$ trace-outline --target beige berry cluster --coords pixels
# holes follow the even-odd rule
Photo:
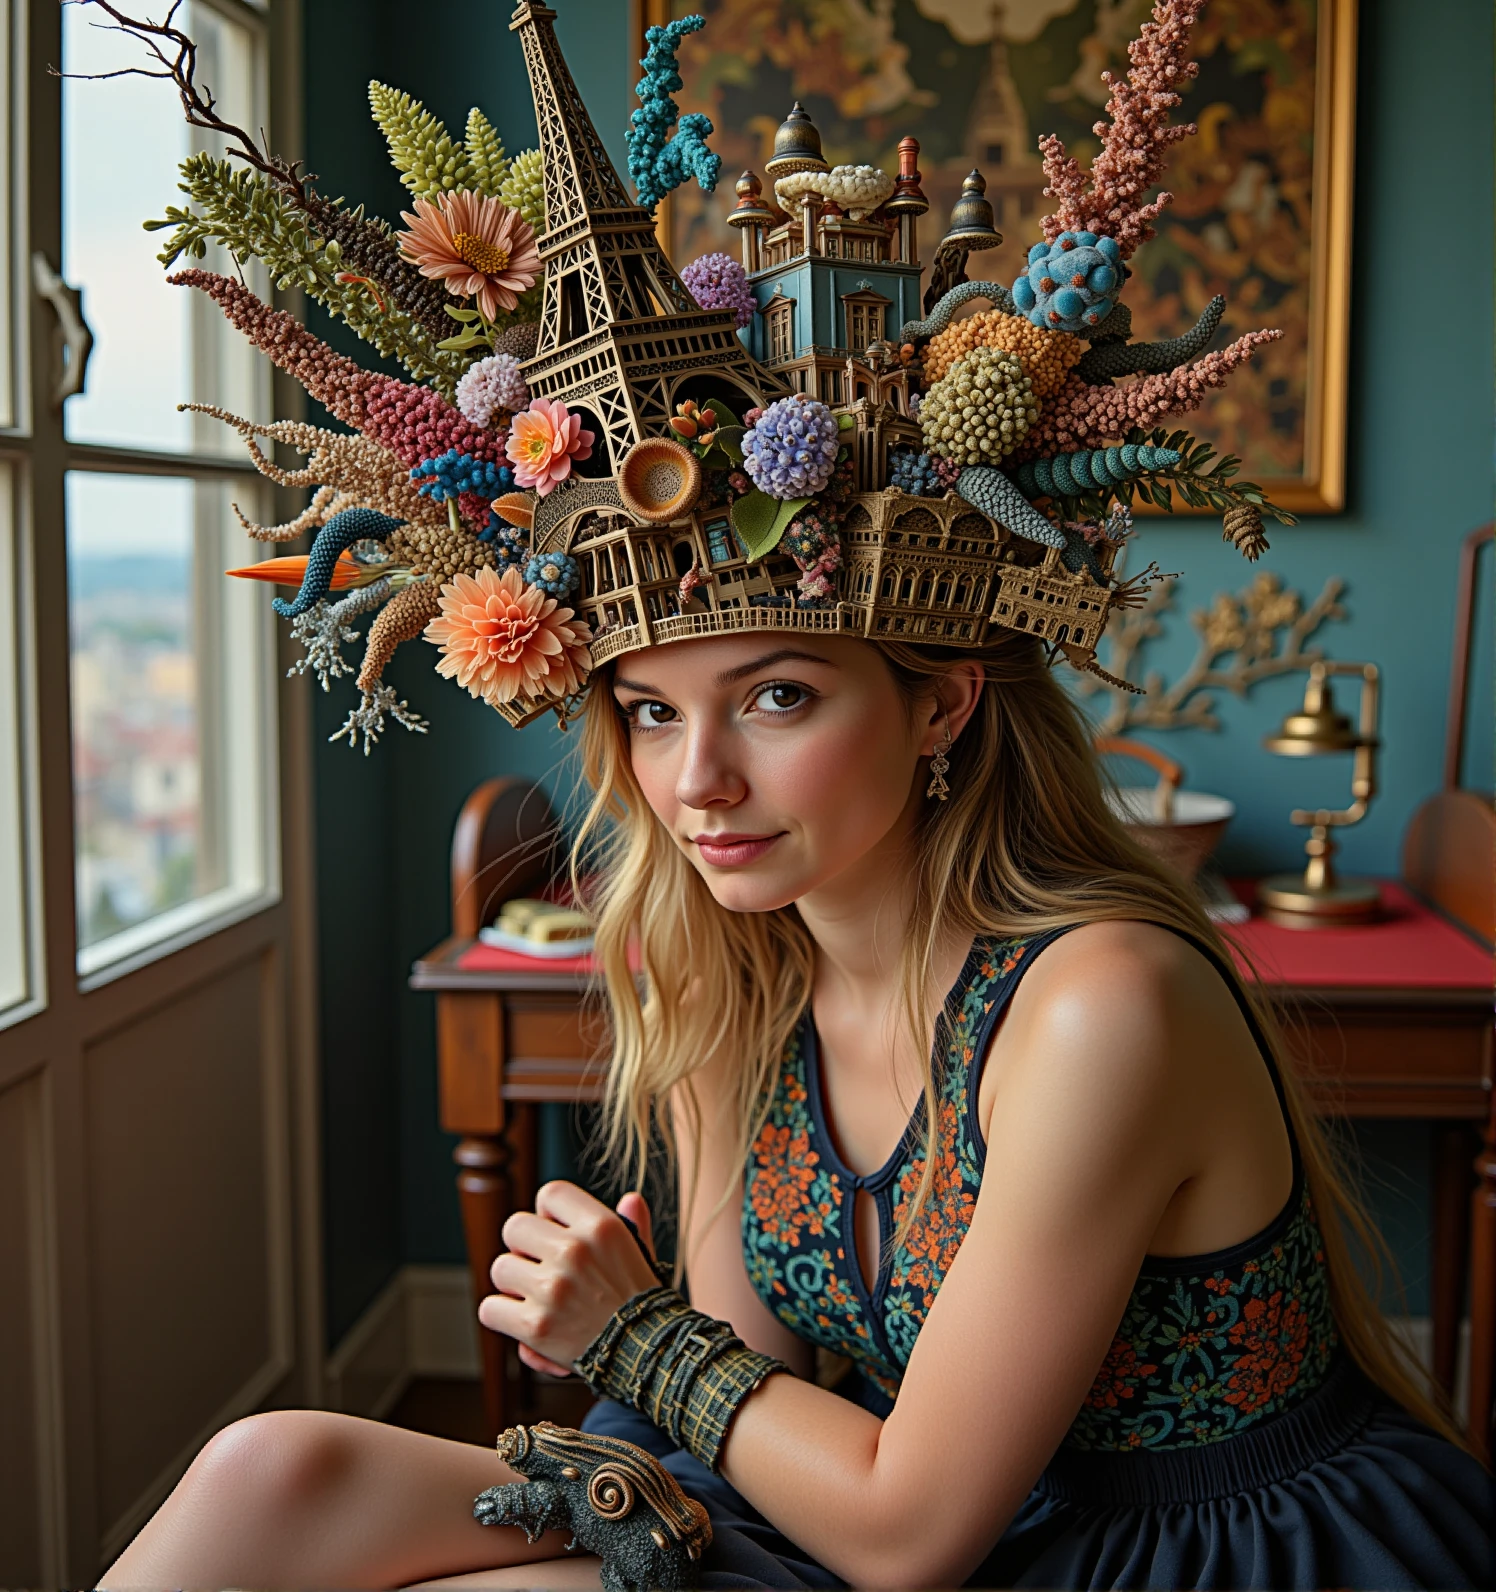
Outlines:
[[[918,414],[928,451],[967,466],[996,461],[1011,453],[1037,418],[1040,410],[1022,360],[1005,350],[980,345],[950,367],[946,376],[927,389]]]
[[[940,381],[955,362],[980,346],[1000,348],[1020,358],[1037,398],[1044,400],[1059,390],[1070,370],[1083,356],[1086,344],[1073,334],[1039,328],[1023,317],[992,310],[957,320],[930,340],[923,353],[923,365],[927,381]]]

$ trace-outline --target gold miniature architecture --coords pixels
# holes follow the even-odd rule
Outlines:
[[[554,37],[554,10],[537,0],[521,0],[511,25],[522,41],[544,154],[549,231],[541,238],[545,301],[537,351],[522,371],[533,394],[562,402],[601,434],[591,462],[535,504],[534,551],[570,554],[580,567],[580,593],[571,599],[592,626],[594,666],[646,645],[741,630],[798,630],[964,646],[981,645],[994,625],[1033,633],[1082,668],[1090,666],[1114,596],[1108,580],[1115,550],[1103,542],[1095,550],[1102,579],[1065,568],[1057,551],[1020,537],[958,496],[916,497],[887,486],[891,447],[922,445],[895,341],[904,322],[917,316],[920,274],[916,221],[929,206],[919,187],[916,141],[904,139],[895,191],[875,212],[857,222],[812,198],[797,219],[775,210],[752,172],[739,179],[732,224],[742,230],[745,267],[759,283],[790,271],[851,273],[835,344],[781,342],[771,293],[748,336],[768,338],[767,358],[755,359],[734,330],[732,312],[700,310],[662,252],[648,211],[630,202],[578,94]],[[665,523],[628,511],[618,483],[631,450],[665,437],[677,403],[718,397],[736,414],[768,403],[802,390],[849,418],[855,492],[840,514],[841,565],[835,599],[809,603],[798,596],[798,565],[782,551],[751,563],[733,530],[728,504],[696,505]],[[814,124],[798,105],[780,131],[767,175],[826,168]],[[997,239],[978,181],[963,196],[970,247]],[[517,725],[557,708],[554,697],[504,703],[500,710]],[[628,472],[631,496],[648,487],[655,465]],[[892,272],[897,292],[854,285]]]

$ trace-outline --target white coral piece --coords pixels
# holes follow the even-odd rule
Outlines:
[[[351,710],[344,724],[328,741],[333,742],[347,738],[350,748],[354,747],[362,735],[364,756],[369,755],[373,745],[384,732],[384,719],[387,714],[409,731],[425,734],[430,726],[404,700],[399,698],[393,686],[381,682],[371,691],[364,691],[359,705]]]
[[[395,584],[388,576],[333,602],[325,597],[291,622],[291,637],[305,647],[305,656],[293,663],[287,671],[288,677],[301,675],[310,669],[316,676],[323,691],[329,690],[331,680],[354,674],[355,668],[343,658],[340,648],[357,640],[360,633],[349,626],[349,620],[378,608],[394,592]]]
[[[879,168],[868,165],[842,165],[825,172],[805,171],[790,174],[775,183],[775,196],[781,207],[792,212],[797,209],[807,193],[837,203],[853,221],[860,221],[877,209],[894,191],[895,180]]]

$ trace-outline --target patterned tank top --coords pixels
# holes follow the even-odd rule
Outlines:
[[[925,1206],[901,1243],[892,1240],[924,1173],[922,1098],[889,1161],[868,1176],[856,1176],[840,1159],[826,1126],[815,1027],[808,1009],[786,1049],[769,1112],[746,1166],[742,1235],[747,1275],[762,1300],[798,1337],[851,1359],[864,1381],[865,1402],[881,1414],[890,1410],[915,1340],[973,1217],[986,1151],[975,1109],[986,1052],[999,1019],[1025,971],[1061,930],[1029,939],[976,942],[938,1025],[934,1057],[938,1098],[933,1186]],[[1257,1235],[1222,1251],[1188,1257],[1146,1257],[1109,1351],[1064,1442],[1090,1450],[1163,1449],[1212,1443],[1260,1424],[1296,1404],[1324,1380],[1337,1348],[1322,1245],[1291,1123],[1293,1190],[1277,1218]],[[880,1267],[870,1290],[858,1261],[853,1213],[858,1189],[874,1199],[880,1236]],[[1242,1007],[1270,1069],[1281,1107],[1282,1085],[1251,1014]]]

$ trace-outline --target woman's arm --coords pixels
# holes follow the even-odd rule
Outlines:
[[[847,1581],[860,1586],[960,1585],[986,1556],[1068,1429],[1110,1344],[1149,1242],[1175,1190],[1198,1171],[1193,1145],[1213,1047],[1222,1046],[1217,1007],[1200,997],[1202,958],[1162,932],[1131,925],[1127,933],[1078,931],[1048,951],[1021,986],[999,1039],[1001,1071],[983,1182],[971,1225],[919,1335],[893,1412],[885,1422],[797,1377],[773,1376],[743,1403],[728,1435],[721,1466],[728,1479],[781,1531]],[[739,1313],[746,1303],[730,1273],[723,1230],[713,1223],[687,1253],[705,1277],[699,1307]],[[532,1346],[569,1362],[603,1325],[564,1310],[549,1314],[550,1335]],[[572,1189],[554,1205],[591,1242],[607,1245],[604,1208]],[[503,1315],[525,1325],[516,1300]]]

